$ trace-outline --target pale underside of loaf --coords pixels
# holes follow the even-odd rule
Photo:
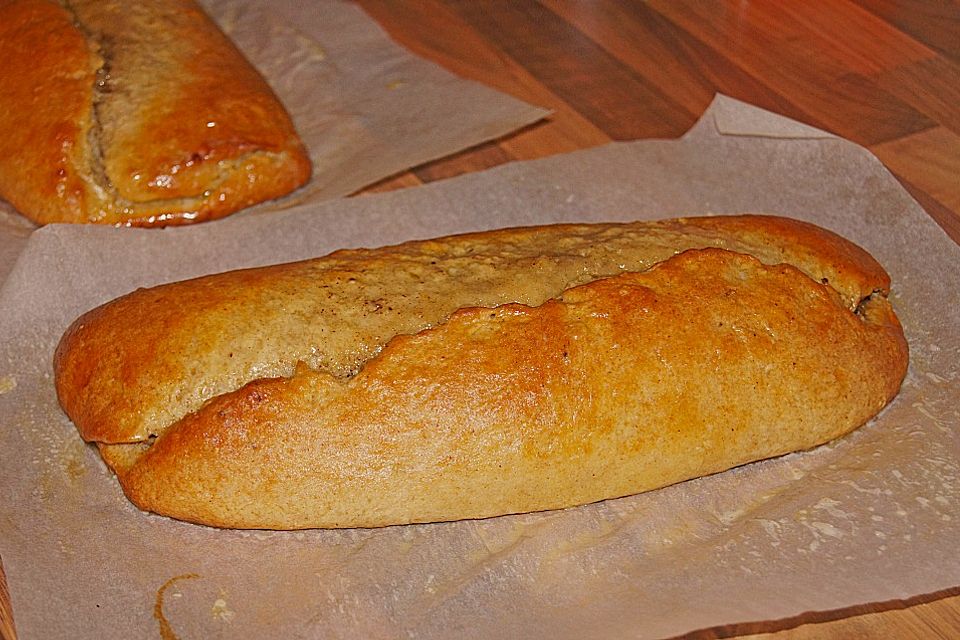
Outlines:
[[[217,526],[271,528],[368,526],[477,517],[570,506],[645,490],[826,442],[863,424],[894,396],[905,371],[907,346],[885,295],[890,281],[870,255],[838,237],[804,223],[759,215],[611,225],[563,225],[475,234],[380,249],[339,252],[317,260],[225,274],[134,293],[80,317],[57,349],[57,385],[61,403],[87,440],[97,442],[131,500],[146,510]]]
[[[36,222],[87,222],[134,225],[182,224],[222,216],[255,203],[284,195],[304,183],[310,175],[309,159],[285,110],[263,79],[193,1],[125,3],[95,0],[14,0],[0,3],[0,20],[8,24],[0,48],[5,61],[2,75],[6,95],[0,99],[0,127],[8,138],[0,146],[10,154],[0,168],[0,193]]]

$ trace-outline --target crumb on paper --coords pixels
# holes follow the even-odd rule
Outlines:
[[[403,80],[395,80],[387,83],[386,88],[390,90],[395,90],[402,87],[407,83]]]
[[[14,375],[6,375],[4,376],[0,376],[0,395],[5,394],[13,390],[17,387],[17,381]]]
[[[236,613],[229,608],[223,594],[220,596],[214,603],[211,609],[211,613],[214,618],[224,622],[230,622]]]
[[[843,531],[829,523],[818,521],[810,522],[811,527],[821,534],[833,538],[841,538],[845,535]]]
[[[757,519],[760,525],[768,537],[772,539],[771,545],[775,547],[781,543],[781,533],[783,529],[782,523],[773,520],[765,519]]]
[[[745,507],[740,509],[735,509],[731,511],[722,513],[717,515],[717,519],[726,526],[730,526],[744,515],[746,511]]]
[[[268,31],[273,41],[283,42],[287,45],[289,57],[298,57],[306,61],[318,62],[326,60],[327,53],[323,46],[314,38],[286,21],[273,21],[269,24]],[[240,17],[236,14],[232,16],[233,22],[232,28],[236,27]]]

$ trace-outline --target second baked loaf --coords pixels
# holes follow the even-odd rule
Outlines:
[[[310,173],[310,161],[283,106],[261,76],[192,0],[125,2],[90,0],[0,0],[0,195],[35,222],[97,223],[146,226],[189,223],[219,217],[256,203],[284,195],[306,182]]]

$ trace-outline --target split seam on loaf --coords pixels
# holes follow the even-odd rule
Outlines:
[[[137,292],[84,315],[67,333],[57,353],[57,386],[62,404],[86,439],[97,443],[130,499],[146,510],[216,526],[280,528],[367,526],[476,517],[561,507],[637,492],[826,442],[863,424],[893,397],[906,370],[906,342],[887,298],[890,278],[867,253],[833,234],[804,223],[760,215],[609,225],[564,225],[481,233],[370,250],[353,250],[310,261],[237,272]],[[152,381],[164,391],[203,388],[207,392],[173,408],[146,386]],[[117,358],[92,359],[107,344],[120,346]],[[167,314],[172,299],[182,306]]]

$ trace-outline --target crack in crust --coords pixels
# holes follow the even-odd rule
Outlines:
[[[491,321],[515,308],[524,313],[576,298],[582,288],[598,287],[625,274],[637,276],[658,272],[687,254],[706,255],[719,251],[738,264],[747,259],[799,272],[817,294],[828,297],[851,318],[895,334],[901,331],[887,299],[890,278],[866,252],[832,234],[803,223],[764,216],[732,216],[629,224],[575,225],[512,229],[416,242],[381,249],[340,251],[316,260],[218,275],[131,294],[82,316],[66,334],[56,353],[57,387],[61,403],[87,440],[98,442],[103,457],[120,476],[130,472],[172,430],[232,398],[240,398],[274,379],[330,378],[345,386],[379,367],[386,355],[469,315],[489,314]]]
[[[105,35],[86,28],[68,0],[61,0],[60,3],[72,18],[74,26],[83,34],[97,63],[97,68],[93,78],[89,129],[87,133],[87,140],[89,164],[86,171],[80,171],[81,176],[87,181],[99,200],[107,200],[116,197],[116,191],[109,179],[103,162],[103,150],[101,145],[102,131],[100,113],[100,107],[105,95],[109,93],[110,56],[108,39]]]
[[[99,446],[130,498],[141,508],[215,526],[285,528],[321,526],[367,526],[478,517],[567,506],[638,492],[823,443],[862,425],[895,395],[906,369],[906,342],[885,296],[870,296],[860,315],[849,312],[834,290],[787,264],[765,265],[752,256],[710,247],[686,250],[641,272],[628,271],[574,287],[536,306],[517,303],[458,309],[443,321],[413,334],[394,335],[353,377],[341,378],[300,365],[289,378],[261,378],[210,400],[150,443]]]
[[[907,366],[906,342],[888,299],[889,277],[868,253],[833,234],[802,222],[766,216],[731,216],[623,224],[563,225],[499,230],[374,249],[344,250],[316,260],[222,274],[135,292],[79,317],[65,335],[56,353],[57,396],[85,439],[96,443],[131,499],[144,509],[218,526],[264,527],[361,526],[491,515],[575,504],[647,489],[824,442],[861,425],[894,396]],[[558,463],[552,451],[565,451],[595,474],[570,486],[531,489]],[[684,452],[663,456],[643,442],[675,438],[633,430],[637,425],[680,430]],[[623,458],[622,447],[637,449],[639,457],[622,459],[633,475],[598,484],[607,460]],[[496,488],[478,503],[455,488],[473,482]],[[433,479],[426,504],[408,500],[422,473]],[[495,473],[472,468],[469,460],[502,458]],[[419,466],[415,475],[397,472],[412,460]],[[317,482],[333,488],[318,497]],[[359,512],[343,509],[360,500]]]
[[[216,396],[230,392],[256,379],[292,375],[298,362],[340,376],[355,372],[396,334],[413,334],[438,324],[461,307],[494,307],[511,301],[536,306],[575,285],[627,271],[643,271],[686,248],[718,247],[753,255],[769,265],[790,261],[817,282],[827,281],[846,308],[853,312],[865,297],[889,289],[889,277],[868,254],[837,236],[803,223],[764,216],[737,216],[609,225],[559,225],[487,232],[411,243],[381,249],[341,251],[315,260],[230,273],[133,293],[81,317],[66,334],[57,352],[58,386],[61,402],[87,439],[107,443],[137,442],[161,434],[168,426]]]

